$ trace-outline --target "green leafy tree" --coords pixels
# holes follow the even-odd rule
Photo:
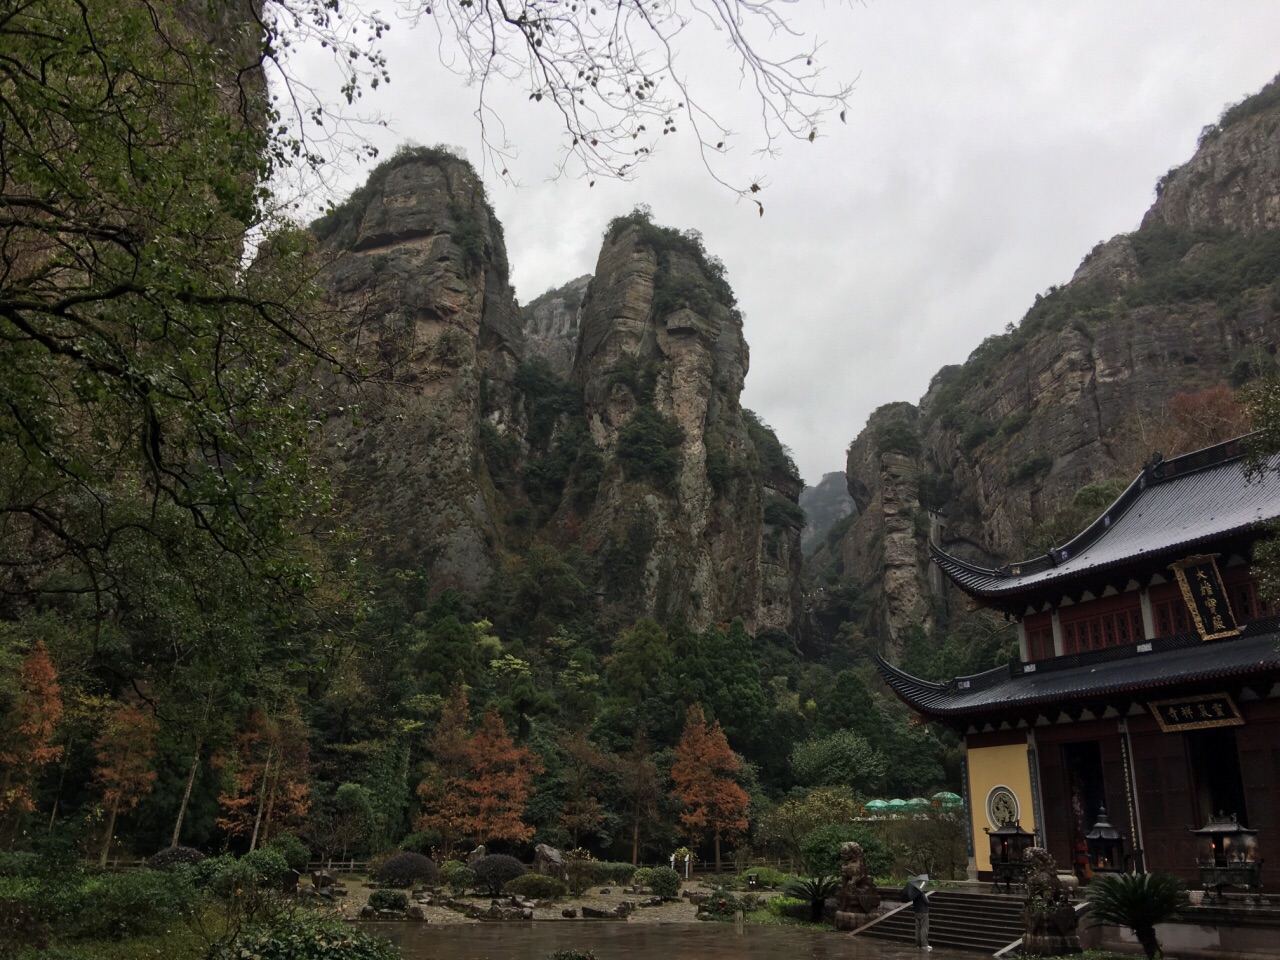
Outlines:
[[[659,681],[674,665],[674,653],[668,633],[656,621],[644,617],[615,641],[611,655],[607,658],[605,675],[611,693],[633,707],[657,691]]]
[[[780,845],[793,860],[801,860],[803,856],[802,845],[804,838],[819,827],[852,822],[859,813],[859,805],[847,787],[813,789],[802,796],[789,798],[766,812],[760,817],[755,833],[758,842]]]
[[[797,781],[808,786],[846,786],[864,794],[874,792],[882,786],[887,770],[887,763],[883,754],[874,748],[862,737],[848,730],[839,730],[824,738],[807,740],[795,746],[792,753],[792,764]]]
[[[0,534],[0,586],[10,596],[77,589],[99,597],[124,595],[137,557],[167,569],[191,538],[212,546],[290,593],[304,585],[306,570],[288,545],[294,530],[325,505],[324,483],[307,454],[318,419],[299,391],[318,359],[333,360],[328,324],[317,310],[306,262],[309,241],[275,213],[265,185],[294,152],[266,95],[261,68],[275,33],[229,30],[195,4],[157,4],[135,0],[93,5],[36,0],[0,19],[7,121],[0,132],[0,179],[5,215],[0,222],[0,335],[7,347],[0,379],[0,507],[11,520]],[[228,3],[232,20],[250,7]],[[51,583],[55,571],[72,579]]]

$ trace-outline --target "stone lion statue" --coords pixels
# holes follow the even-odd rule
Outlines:
[[[881,902],[873,880],[869,874],[862,846],[855,842],[844,842],[840,849],[840,885],[837,897],[835,921],[838,929],[852,930],[870,921]]]
[[[1082,948],[1077,931],[1078,919],[1071,901],[1071,891],[1058,877],[1055,861],[1046,849],[1032,846],[1025,851],[1027,900],[1024,909],[1025,934],[1022,950],[1027,955],[1055,956],[1065,953],[1080,952]]]

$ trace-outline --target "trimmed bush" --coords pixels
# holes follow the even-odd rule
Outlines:
[[[410,852],[403,852],[388,859],[377,872],[376,879],[379,884],[390,887],[405,888],[410,887],[417,883],[434,883],[439,872],[434,862],[422,854]]]
[[[182,846],[171,846],[156,853],[146,861],[147,867],[156,870],[171,870],[183,865],[194,865],[200,863],[206,859],[206,855],[202,852],[193,848]]]
[[[190,880],[196,888],[207,888],[220,897],[228,897],[238,890],[266,888],[278,888],[289,867],[281,854],[274,850],[261,849],[251,852],[238,859],[232,855],[225,854],[207,858],[191,867],[189,874]]]
[[[549,900],[565,896],[568,892],[568,888],[565,883],[553,877],[535,873],[528,873],[506,883],[503,888],[504,893],[539,899]]]
[[[390,910],[404,912],[408,907],[408,897],[404,892],[396,890],[380,889],[372,892],[368,901],[369,905],[377,910]]]
[[[526,874],[527,870],[523,863],[510,855],[494,854],[478,859],[472,867],[478,884],[483,887],[493,896],[497,896],[508,882]]]
[[[465,863],[455,860],[448,860],[439,868],[439,881],[449,888],[454,896],[462,896],[468,889],[472,888],[476,881],[476,875]]]
[[[682,881],[680,874],[672,868],[662,866],[649,869],[648,885],[655,895],[668,899],[679,898]]]
[[[205,960],[240,960],[245,957],[252,957],[256,960],[400,960],[401,954],[389,941],[357,931],[344,921],[304,914],[279,919],[246,930],[229,939],[212,944],[205,956]]]
[[[275,836],[267,843],[266,848],[280,853],[284,858],[290,869],[305,873],[310,859],[310,850],[300,839],[290,833],[283,833]]]
[[[651,868],[639,868],[634,871],[631,881],[632,886],[644,888],[650,886],[651,876],[652,872]]]

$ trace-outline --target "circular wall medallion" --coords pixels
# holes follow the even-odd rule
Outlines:
[[[986,805],[987,816],[992,828],[997,829],[1004,824],[1020,820],[1020,807],[1016,796],[1011,789],[1003,785],[997,785],[991,789],[988,795]]]

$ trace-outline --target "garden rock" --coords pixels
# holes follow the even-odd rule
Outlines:
[[[312,871],[311,878],[313,887],[317,889],[322,889],[334,885],[335,881],[331,874],[324,870]]]
[[[682,895],[689,900],[691,904],[699,906],[709,899],[710,895],[709,893],[685,890]]]
[[[562,881],[566,879],[563,854],[558,849],[546,844],[538,844],[535,848],[533,867],[534,872],[553,877]]]
[[[360,911],[360,917],[363,919],[375,919],[377,916],[377,912],[372,906],[364,905]]]
[[[639,902],[637,906],[641,908],[656,907],[661,907],[665,901],[660,897],[653,897]]]
[[[428,917],[422,905],[416,903],[409,906],[406,912],[407,919],[426,922]]]
[[[481,844],[470,853],[467,857],[466,863],[468,867],[474,867],[475,863],[487,855],[487,850],[485,845]]]
[[[290,869],[282,878],[282,892],[291,895],[298,893],[298,886],[301,876],[299,871]]]
[[[610,888],[603,888],[599,891],[601,895],[610,895],[612,891]]]
[[[561,911],[561,916],[566,919],[576,919],[578,916],[578,912],[576,908],[566,908]]]

